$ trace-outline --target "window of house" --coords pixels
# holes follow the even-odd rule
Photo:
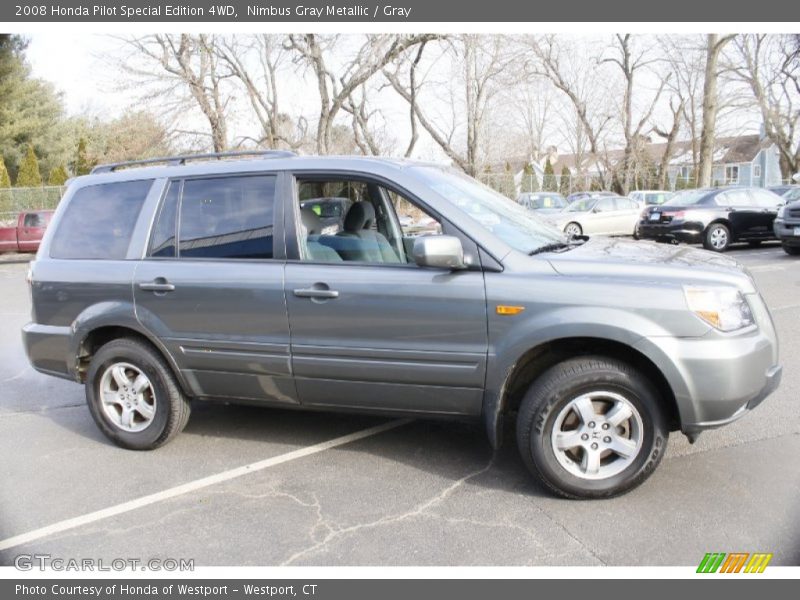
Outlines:
[[[761,177],[761,165],[756,163],[753,167],[753,175],[756,179]]]
[[[739,184],[739,165],[725,165],[725,184]]]
[[[184,258],[223,259],[271,259],[273,255],[273,224],[275,185],[275,175],[259,175],[195,179],[184,180],[179,215],[179,257]],[[167,224],[165,231],[170,230]]]

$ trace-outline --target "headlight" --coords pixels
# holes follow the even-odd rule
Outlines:
[[[786,206],[784,205],[779,208],[777,212],[776,218],[781,219],[785,218],[784,217],[785,210]]]
[[[737,289],[720,287],[699,287],[683,286],[688,308],[699,317],[717,329],[726,332],[734,331],[752,325],[754,321],[749,305],[743,295]]]

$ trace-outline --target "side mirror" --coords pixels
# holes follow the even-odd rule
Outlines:
[[[446,235],[429,235],[416,238],[413,246],[412,255],[417,266],[451,270],[458,270],[466,268],[464,257],[463,247],[459,238]]]

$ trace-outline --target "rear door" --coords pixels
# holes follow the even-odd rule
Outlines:
[[[174,180],[169,183],[153,230],[146,258],[138,266],[133,283],[138,319],[169,348],[197,396],[204,397],[222,397],[296,404],[296,395],[290,372],[288,322],[283,290],[284,251],[282,242],[277,242],[275,223],[281,223],[281,202],[276,203],[277,174],[236,174],[223,176]]]
[[[734,239],[743,238],[755,238],[764,237],[763,226],[765,216],[761,207],[756,206],[754,199],[746,188],[731,188],[716,196],[717,205],[723,207],[727,213],[728,219],[731,224]]]
[[[477,266],[477,247],[466,247],[476,257],[476,269],[452,271],[419,268],[407,253],[415,235],[434,235],[451,232],[450,226],[402,195],[389,190],[375,182],[344,180],[331,172],[322,186],[317,173],[311,182],[298,175],[295,180],[293,205],[286,217],[289,254],[286,269],[286,294],[291,333],[292,362],[300,401],[308,405],[383,411],[480,415],[488,347],[486,302],[483,274]],[[300,225],[300,200],[306,196],[302,189],[312,186],[348,189],[353,206],[367,201],[373,208],[356,212],[376,214],[376,221],[362,226],[383,237],[398,256],[391,262],[381,257],[377,263],[343,259],[335,253],[311,260],[304,250],[313,240]],[[334,241],[315,236],[312,243],[335,246]],[[401,227],[396,213],[403,214],[408,225]],[[347,230],[339,235],[353,235]],[[346,228],[352,220],[345,218]]]

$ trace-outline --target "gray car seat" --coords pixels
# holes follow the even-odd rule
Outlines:
[[[375,219],[375,210],[371,203],[366,201],[361,201],[353,204],[349,209],[344,220],[344,230],[334,236],[327,236],[318,240],[324,245],[331,247],[346,261],[352,261],[378,263],[400,263],[401,261],[394,249],[386,238],[379,232],[372,229]]]
[[[343,260],[335,250],[319,241],[323,238],[331,236],[321,236],[322,223],[319,217],[310,209],[301,209],[301,215],[302,227],[305,231],[305,235],[301,237],[301,243],[305,248],[305,256],[312,261],[327,262],[340,262]]]

